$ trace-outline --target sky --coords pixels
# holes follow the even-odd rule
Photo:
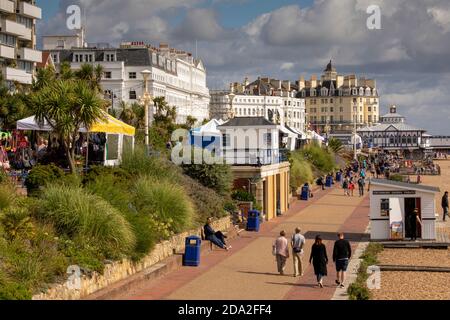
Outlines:
[[[66,8],[73,4],[79,4],[85,11],[88,42],[107,42],[116,45],[123,41],[145,41],[157,46],[161,42],[168,42],[171,46],[195,53],[196,43],[198,57],[202,59],[208,71],[208,86],[212,89],[228,89],[228,83],[264,76],[295,81],[302,75],[308,78],[313,74],[320,75],[331,58],[339,74],[354,74],[376,79],[381,98],[382,113],[387,112],[389,104],[395,104],[410,124],[427,129],[432,134],[450,135],[450,6],[447,0],[209,0],[36,0],[43,9],[43,20],[38,23],[38,36],[71,33],[66,28]],[[368,30],[366,22],[370,16],[366,9],[371,5],[378,5],[381,11],[381,30]]]

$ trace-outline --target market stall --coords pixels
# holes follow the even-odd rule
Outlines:
[[[102,164],[106,166],[114,166],[120,164],[124,150],[134,147],[134,142],[135,128],[126,124],[104,112],[104,119],[93,124],[89,130],[83,127],[78,131],[83,134],[87,134],[88,147],[87,156],[90,162]],[[17,130],[29,131],[53,132],[52,126],[46,121],[40,125],[33,115],[32,117],[17,121]],[[88,154],[90,149],[91,155]]]

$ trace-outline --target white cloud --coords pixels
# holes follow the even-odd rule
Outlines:
[[[282,64],[280,68],[283,71],[287,71],[292,70],[295,66],[295,64],[291,62],[286,62]]]

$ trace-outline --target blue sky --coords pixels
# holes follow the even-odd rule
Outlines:
[[[300,1],[290,0],[278,0],[274,1],[266,0],[232,0],[228,1],[220,0],[207,0],[209,1],[204,1],[203,6],[212,6],[218,11],[221,24],[225,27],[233,28],[240,27],[260,15],[274,10],[287,5],[298,4],[302,6],[308,6],[312,4],[313,0],[304,0]],[[43,8],[43,20],[46,21],[60,11],[59,5],[61,1],[57,0],[37,0],[38,5]]]
[[[319,76],[331,58],[340,74],[354,74],[376,79],[381,98],[382,112],[386,112],[390,104],[396,104],[411,124],[427,129],[436,134],[449,134],[450,113],[449,102],[450,65],[447,60],[450,55],[450,7],[447,0],[209,0],[36,0],[43,9],[43,20],[38,23],[38,44],[43,35],[72,33],[66,29],[65,8],[72,4],[87,3],[87,41],[91,43],[105,42],[116,45],[124,41],[143,41],[156,46],[161,42],[167,42],[173,47],[194,52],[197,41],[199,55],[207,69],[208,86],[212,89],[228,88],[230,82],[242,81],[246,77],[252,79],[261,76],[297,81],[301,75],[308,79],[312,74]],[[378,30],[367,29],[367,8],[371,5],[379,5],[381,12],[382,29]]]

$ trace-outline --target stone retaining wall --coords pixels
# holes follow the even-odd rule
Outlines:
[[[84,298],[97,291],[146,269],[177,253],[184,252],[185,238],[194,235],[201,237],[201,228],[173,236],[170,240],[159,243],[155,247],[148,255],[138,262],[134,262],[127,259],[109,264],[105,265],[103,274],[95,273],[91,276],[82,275],[80,281],[79,289],[74,289],[67,283],[54,285],[46,292],[33,296],[33,300],[76,300]],[[213,228],[218,231],[228,231],[232,225],[230,217],[226,217],[213,222]]]

